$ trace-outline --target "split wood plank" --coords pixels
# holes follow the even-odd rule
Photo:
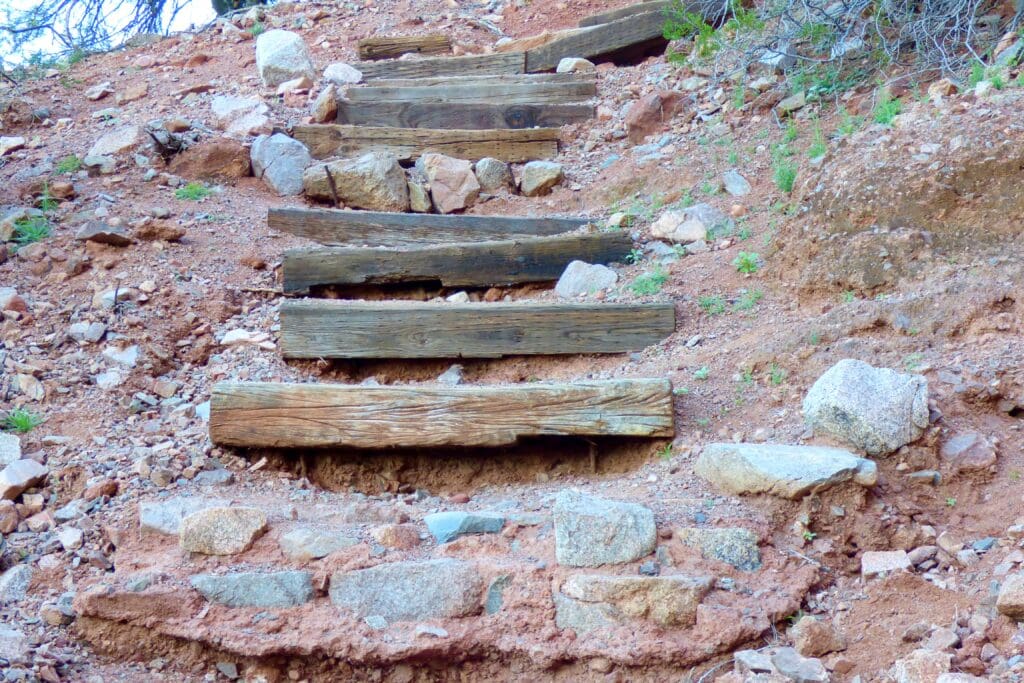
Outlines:
[[[443,129],[447,127],[464,130],[521,129],[540,127],[555,128],[596,118],[596,107],[586,104],[536,104],[454,103],[432,102],[351,102],[343,99],[338,102],[337,123],[342,124],[366,126],[372,125],[405,128]]]
[[[391,153],[400,160],[414,160],[429,150],[458,158],[475,161],[487,156],[514,163],[553,158],[558,154],[558,128],[466,130],[448,130],[417,128],[371,127],[331,124],[310,124],[294,126],[293,136],[307,147],[314,158],[321,159],[332,157],[352,157],[375,151]]]
[[[544,83],[566,83],[582,81],[591,81],[596,82],[596,74],[590,73],[536,73],[528,74],[471,75],[467,76],[450,76],[434,78],[410,78],[376,79],[367,84],[373,87],[431,87],[461,85],[465,86],[478,85],[514,84],[522,85]]]
[[[650,0],[631,5],[618,9],[586,17],[578,23],[578,27],[590,27],[606,23],[635,15],[656,11],[661,11],[663,12],[673,4],[672,0]]]
[[[353,66],[361,72],[364,80],[406,78],[428,78],[479,75],[519,74],[525,73],[525,54],[521,52],[511,52],[482,55],[475,55],[456,57],[439,57],[409,60],[391,60],[376,62],[357,62]]]
[[[307,293],[311,287],[322,285],[349,285],[436,281],[447,287],[504,285],[518,283],[556,280],[572,260],[603,264],[624,260],[632,248],[632,239],[623,232],[599,233],[448,245],[435,245],[400,251],[378,248],[324,248],[287,250],[283,262],[283,291],[287,294]]]
[[[581,102],[597,95],[596,80],[580,79],[564,82],[470,84],[466,85],[395,87],[373,85],[347,88],[346,98],[352,102],[396,102],[419,101],[465,103],[476,103],[487,102],[505,104],[551,104]]]
[[[569,57],[592,58],[655,40],[663,40],[664,13],[658,11],[634,15],[573,32],[534,49],[528,50],[526,54],[526,72],[533,72],[554,69],[562,58]]]
[[[211,441],[219,445],[241,447],[311,448],[324,447],[371,449],[406,447],[419,448],[448,446],[487,447],[511,445],[523,437],[552,436],[615,436],[669,438],[675,436],[671,385],[667,379],[622,379],[568,383],[543,383],[500,386],[379,386],[271,383],[216,383],[212,389],[209,429]]]
[[[268,212],[267,222],[269,227],[332,246],[361,245],[384,246],[405,246],[437,243],[472,242],[517,239],[568,233],[579,229],[588,223],[588,219],[582,218],[484,216],[417,214],[324,209],[270,208]]]
[[[374,60],[396,58],[408,53],[423,54],[440,54],[449,53],[452,47],[450,38],[444,35],[436,34],[432,35],[393,37],[375,37],[363,39],[358,42],[358,50],[359,58],[363,60]]]
[[[674,307],[671,303],[633,304],[440,303],[426,302],[364,302],[306,299],[283,301],[280,308],[282,354],[287,358],[495,358],[507,355],[549,355],[638,351],[672,334],[675,326]]]

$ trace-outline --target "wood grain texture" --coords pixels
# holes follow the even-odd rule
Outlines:
[[[504,53],[455,57],[439,57],[409,60],[391,60],[375,62],[358,62],[352,65],[362,73],[364,81],[379,79],[414,78],[433,78],[455,76],[515,74],[522,74],[525,70],[525,56],[523,52]]]
[[[451,41],[448,36],[437,34],[432,35],[393,37],[375,37],[363,39],[358,42],[358,55],[361,60],[374,60],[396,58],[408,53],[423,54],[443,54],[451,51]]]
[[[565,82],[462,84],[447,85],[383,87],[374,85],[347,88],[346,98],[352,102],[405,102],[409,101],[469,103],[520,104],[548,104],[582,102],[597,95],[596,80],[573,80]]]
[[[670,438],[674,436],[674,417],[670,382],[665,379],[625,379],[561,384],[530,384],[503,386],[391,386],[369,387],[354,385],[266,383],[217,383],[212,390],[209,430],[213,444],[241,447],[343,447],[373,449],[394,447],[493,446],[509,445],[526,436],[617,436]]]
[[[458,158],[475,161],[485,157],[491,157],[513,163],[552,158],[558,154],[558,128],[467,130],[446,130],[419,128],[371,127],[330,124],[297,125],[293,129],[293,137],[306,145],[313,157],[319,159],[334,157],[354,157],[373,151],[387,151],[401,160],[414,160],[427,151],[437,152]]]
[[[670,303],[638,304],[435,303],[403,302],[358,302],[306,299],[282,301],[280,308],[280,343],[282,354],[288,358],[493,358],[508,355],[547,355],[638,351],[663,339],[675,331],[674,306]]]
[[[337,124],[370,125],[404,128],[427,128],[440,129],[448,127],[461,130],[521,129],[539,127],[554,128],[596,118],[596,109],[593,105],[581,104],[540,104],[447,103],[429,102],[350,102],[343,99],[338,102]]]
[[[578,27],[590,27],[636,15],[656,11],[664,11],[672,5],[672,0],[647,0],[649,1],[639,3],[622,8],[586,17],[578,23]]]
[[[663,12],[658,11],[634,15],[591,27],[554,40],[542,46],[526,51],[526,71],[533,72],[554,69],[563,57],[583,57],[588,59],[618,51],[631,46],[643,44],[652,40],[662,38],[665,19]]]
[[[487,86],[499,84],[515,84],[519,85],[545,83],[566,83],[586,81],[596,82],[596,74],[590,73],[535,73],[533,74],[505,74],[485,75],[451,76],[427,78],[411,78],[375,79],[367,85],[374,87],[387,87],[391,88],[412,87],[444,87],[457,85],[462,86]]]
[[[603,264],[624,260],[632,248],[632,239],[626,234],[609,232],[463,244],[430,246],[400,251],[376,248],[330,248],[286,250],[283,262],[283,291],[287,294],[305,293],[316,285],[348,285],[438,281],[444,286],[486,286],[556,280],[572,260]]]
[[[404,246],[451,242],[491,241],[553,235],[575,231],[588,223],[588,219],[582,218],[484,216],[417,214],[319,209],[271,208],[268,212],[267,222],[269,227],[332,246]]]

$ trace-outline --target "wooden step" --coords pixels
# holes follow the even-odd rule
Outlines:
[[[601,233],[531,238],[518,241],[511,240],[447,245],[435,245],[400,251],[378,248],[323,248],[290,250],[285,252],[283,264],[283,291],[287,294],[307,293],[310,287],[321,285],[349,285],[436,281],[447,287],[476,286],[474,287],[557,280],[571,261],[578,259],[590,263],[609,263],[624,260],[632,248],[632,240],[626,233]]]
[[[280,308],[280,347],[286,358],[493,358],[509,355],[544,355],[627,352],[640,350],[672,334],[675,327],[674,307],[672,303],[628,304],[468,303],[464,304],[405,302],[353,302],[333,300],[304,299],[282,301]]]
[[[323,159],[334,157],[356,157],[371,151],[387,151],[401,160],[414,160],[427,151],[437,152],[458,158],[475,161],[485,157],[491,157],[513,163],[557,157],[559,130],[554,128],[470,130],[446,130],[419,128],[371,127],[331,124],[296,125],[293,130],[293,137],[305,144],[314,158]]]
[[[408,53],[423,54],[442,54],[451,52],[451,39],[445,35],[434,34],[430,35],[397,37],[375,37],[362,39],[358,43],[358,55],[361,60],[374,60],[396,58]]]
[[[527,83],[510,83],[506,82],[419,86],[379,86],[375,84],[348,88],[345,96],[351,102],[375,103],[380,102],[409,102],[413,101],[430,102],[516,104],[562,104],[584,101],[595,96],[597,92],[596,80],[588,79],[579,80]]]
[[[526,72],[532,72],[550,70],[554,69],[563,57],[580,57],[591,59],[627,48],[641,45],[658,40],[664,41],[663,32],[665,17],[661,10],[629,16],[594,26],[557,38],[546,44],[526,51]]]
[[[596,82],[596,73],[538,73],[528,74],[511,74],[451,76],[428,78],[411,78],[375,79],[366,85],[373,87],[401,88],[406,87],[436,87],[461,86],[490,86],[503,84],[508,85],[527,85],[545,83],[557,83]]]
[[[586,17],[578,23],[578,27],[590,27],[621,19],[639,14],[647,13],[657,11],[663,12],[673,5],[673,0],[648,0],[648,1],[628,6],[618,9]]]
[[[371,125],[401,128],[419,128],[476,130],[499,129],[522,129],[538,127],[554,128],[577,123],[595,118],[597,109],[592,105],[582,104],[540,104],[447,103],[429,102],[351,102],[343,99],[338,102],[337,123],[343,124],[367,126]]]
[[[391,60],[376,62],[358,62],[352,65],[361,72],[364,80],[408,78],[431,78],[457,76],[513,74],[521,74],[525,72],[525,55],[521,52],[510,52],[484,55],[475,55],[456,57],[438,57],[409,60]]]
[[[561,234],[578,230],[589,222],[587,218],[526,217],[416,214],[323,209],[286,208],[269,208],[267,222],[269,227],[332,246],[373,246],[396,247],[440,243],[506,240]]]
[[[670,381],[663,379],[624,379],[557,384],[540,383],[503,386],[379,386],[265,383],[216,383],[212,391],[209,428],[211,441],[222,446],[294,448],[337,447],[373,449],[400,447],[426,448],[447,446],[490,447],[509,445],[526,436],[617,436],[670,438],[674,436],[674,416]]]

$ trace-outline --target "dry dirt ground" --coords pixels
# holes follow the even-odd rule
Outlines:
[[[790,143],[801,169],[793,195],[781,193],[772,181],[772,149],[788,132],[770,112],[752,107],[672,120],[647,143],[669,136],[654,158],[622,137],[624,110],[653,89],[679,88],[691,74],[655,56],[639,64],[598,67],[600,119],[562,130],[566,181],[547,197],[495,196],[471,209],[476,214],[586,215],[602,225],[611,213],[627,211],[640,250],[661,207],[689,199],[708,202],[738,217],[736,231],[713,240],[708,251],[679,257],[646,253],[636,264],[620,264],[616,300],[672,300],[679,318],[675,334],[639,354],[461,361],[465,383],[661,376],[674,385],[677,435],[673,443],[601,443],[594,471],[586,443],[528,443],[498,452],[292,454],[230,451],[210,445],[202,410],[213,382],[225,380],[406,383],[432,380],[452,362],[285,363],[275,350],[280,254],[302,240],[267,229],[266,209],[304,201],[279,198],[254,177],[212,184],[214,194],[198,202],[179,199],[161,177],[147,182],[129,155],[113,175],[60,174],[55,166],[118,123],[180,117],[208,127],[213,94],[261,95],[271,108],[273,124],[284,129],[308,116],[308,101],[283,100],[258,84],[251,34],[214,28],[96,57],[0,93],[51,110],[45,124],[8,116],[1,134],[26,136],[28,146],[2,157],[0,205],[30,205],[43,182],[73,182],[75,192],[52,212],[56,228],[38,247],[0,262],[0,287],[15,287],[28,310],[0,322],[0,408],[27,407],[47,420],[22,437],[22,451],[51,470],[39,504],[51,513],[83,497],[99,503],[74,525],[85,533],[82,548],[64,549],[46,520],[27,525],[39,508],[19,501],[20,527],[5,536],[4,568],[20,562],[34,567],[27,597],[0,606],[0,618],[31,638],[31,661],[11,668],[30,680],[108,681],[221,680],[228,662],[247,680],[708,680],[729,670],[730,651],[785,643],[791,616],[818,614],[846,635],[847,648],[823,657],[835,680],[883,681],[894,663],[920,646],[906,631],[920,622],[957,631],[951,669],[999,680],[1021,680],[1024,631],[994,610],[993,586],[1024,561],[1013,526],[1024,523],[1022,324],[1020,234],[1024,156],[1020,89],[950,96],[937,104],[907,93],[905,110],[891,128],[866,121],[851,135],[831,137],[841,120],[832,107],[809,106],[797,114]],[[334,570],[377,564],[376,530],[383,525],[413,524],[437,509],[509,509],[546,515],[557,492],[568,487],[647,505],[654,511],[664,552],[677,568],[731,580],[690,631],[666,632],[645,625],[603,640],[555,628],[549,590],[566,576],[556,563],[550,523],[511,525],[501,535],[466,538],[436,550],[431,542],[386,550],[388,560],[443,556],[480,559],[489,578],[506,572],[526,577],[504,596],[511,609],[492,622],[442,621],[447,639],[422,638],[400,629],[386,637],[318,602],[269,620],[219,607],[200,609],[198,593],[182,589],[182,576],[231,565],[231,559],[189,557],[173,544],[138,534],[138,502],[183,493],[265,505],[276,531],[295,521],[338,518],[361,543],[308,565],[321,582]],[[809,386],[835,362],[849,357],[927,377],[933,421],[921,440],[879,461],[879,482],[869,489],[842,486],[797,502],[721,495],[692,473],[693,460],[710,441],[825,442],[805,429],[800,406]],[[355,41],[376,33],[447,32],[466,53],[485,50],[497,37],[476,20],[486,19],[514,38],[573,25],[578,17],[627,3],[577,2],[509,4],[497,19],[487,7],[419,1],[278,6],[266,21],[301,33],[318,65],[355,60]],[[756,572],[742,572],[686,551],[671,530],[696,524],[747,527],[759,536],[765,564]],[[859,575],[863,551],[933,547],[941,534],[952,547],[994,538],[964,563],[945,555],[915,571],[879,579]],[[115,247],[74,241],[80,223],[96,215],[137,229],[147,225],[182,227],[185,238]],[[972,469],[939,456],[943,442],[976,431],[995,443],[995,462]],[[119,93],[146,82],[146,97],[120,106],[113,122],[93,116],[114,100],[88,101],[83,90],[105,80]],[[108,389],[93,379],[110,368],[101,351],[138,345],[141,359]],[[54,624],[45,609],[69,591],[103,615]],[[285,564],[272,533],[243,558],[248,566]],[[105,323],[105,343],[79,343],[66,336],[72,322]],[[720,188],[721,173],[737,168],[754,186],[747,196],[731,197]],[[640,298],[627,285],[659,268],[668,275],[660,292]],[[217,341],[236,328],[268,335],[267,343],[225,347]],[[220,467],[233,473],[232,483],[209,489],[192,481],[198,472]],[[732,263],[740,251],[758,254],[764,265],[754,274],[740,274]],[[146,574],[156,587],[137,599],[121,589],[127,578]],[[826,158],[812,162],[805,154],[818,126],[829,139]],[[134,297],[109,310],[95,296],[111,289],[132,289]],[[508,289],[510,297],[554,300],[547,288]],[[716,110],[714,92],[700,89],[689,109]],[[17,375],[39,379],[41,396],[26,395]],[[866,90],[842,96],[853,112],[871,97]],[[209,91],[186,96],[174,93],[200,83]],[[162,390],[175,400],[152,406]]]

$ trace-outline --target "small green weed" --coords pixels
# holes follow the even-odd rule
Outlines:
[[[678,387],[673,389],[673,394],[675,395],[684,396],[689,394],[690,390],[686,387]]]
[[[841,136],[849,136],[858,130],[863,123],[863,117],[856,116],[845,110],[844,109],[839,126],[837,128],[837,133]]]
[[[784,369],[780,368],[775,363],[771,363],[769,370],[769,380],[772,385],[777,386],[781,385],[785,381],[787,374]]]
[[[629,287],[633,293],[641,296],[657,294],[668,280],[668,273],[659,266],[651,272],[638,276]]]
[[[799,135],[799,130],[796,121],[790,120],[784,132],[782,140],[787,144],[796,140]]]
[[[797,167],[793,164],[780,158],[774,165],[773,178],[775,183],[779,190],[787,194],[791,193],[794,187],[797,175]]]
[[[20,433],[27,433],[44,422],[44,418],[25,408],[18,407],[10,411],[5,418],[3,422],[3,429]]]
[[[740,241],[745,241],[752,236],[752,229],[748,226],[744,226],[737,232],[737,236]]]
[[[263,22],[257,21],[247,30],[253,37],[257,37],[266,31]]]
[[[180,200],[196,201],[200,201],[208,197],[212,194],[212,190],[202,184],[194,182],[191,182],[175,191],[175,197]]]
[[[732,262],[739,273],[750,274],[756,273],[759,269],[761,264],[761,259],[759,253],[740,251]]]
[[[693,372],[694,379],[701,381],[708,379],[710,372],[709,368],[706,365]]]
[[[672,444],[670,443],[657,450],[658,457],[663,460],[668,460],[672,458],[674,454]]]
[[[714,295],[716,296],[703,296],[698,299],[698,304],[703,311],[709,315],[717,315],[725,312],[726,308],[726,300],[721,296]]]
[[[1018,470],[1011,470],[1009,473],[1009,477],[1012,481],[1016,482],[1021,480],[1022,476],[1021,472]]]
[[[844,303],[851,303],[855,301],[856,297],[854,291],[848,290],[843,292],[840,296],[841,301]]]
[[[759,289],[744,291],[733,305],[733,311],[748,311],[753,309],[764,297],[764,292]]]
[[[634,248],[629,252],[625,258],[626,262],[631,264],[635,264],[640,262],[643,258],[643,253],[642,249]]]
[[[905,356],[903,363],[906,370],[911,372],[920,368],[924,360],[924,355],[921,353],[912,353]]]
[[[902,109],[902,104],[900,100],[891,98],[887,93],[883,93],[876,105],[873,112],[873,117],[875,122],[886,126],[890,126],[897,115],[901,113]]]
[[[826,140],[820,124],[815,126],[812,143],[808,149],[807,154],[809,158],[814,159],[824,156],[827,152],[828,148]]]
[[[809,343],[814,346],[816,346],[820,344],[822,340],[820,333],[816,332],[812,332],[809,336]]]
[[[701,417],[696,420],[696,423],[702,428],[706,427],[710,425],[710,419],[706,417]]]
[[[82,160],[76,155],[72,154],[61,159],[58,163],[55,170],[59,174],[70,174],[79,171],[83,166]]]
[[[981,81],[985,80],[985,65],[979,61],[972,64],[970,75],[968,78],[968,85],[971,89],[978,85]]]
[[[19,247],[40,241],[50,236],[52,229],[52,225],[48,219],[42,216],[31,216],[14,221],[13,240]]]
[[[809,530],[804,530],[802,533],[802,537],[804,541],[809,542],[813,541],[817,536],[817,534]]]
[[[948,497],[945,499],[945,503],[949,508],[955,507],[957,503],[957,499],[954,497]]]

